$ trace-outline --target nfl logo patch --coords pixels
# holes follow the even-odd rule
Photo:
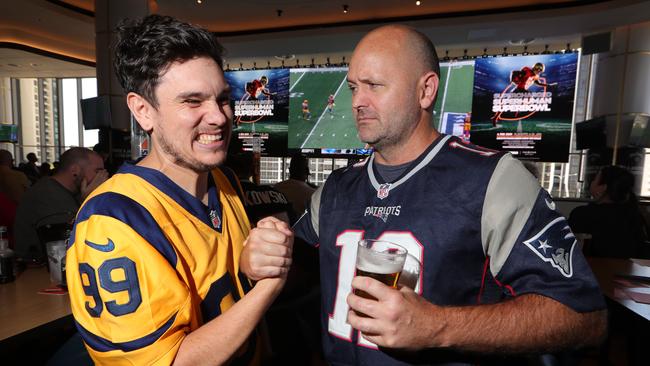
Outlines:
[[[221,226],[221,222],[220,218],[217,214],[215,210],[211,210],[209,215],[210,217],[211,223],[214,229],[220,230]]]
[[[384,198],[388,197],[390,188],[391,187],[391,183],[385,183],[380,185],[378,190],[377,191],[377,196],[378,198],[383,200]]]

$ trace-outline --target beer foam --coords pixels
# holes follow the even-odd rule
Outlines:
[[[403,258],[392,260],[386,260],[385,258],[381,258],[365,257],[359,256],[357,259],[356,267],[361,270],[367,272],[378,274],[391,274],[401,272],[404,262]]]

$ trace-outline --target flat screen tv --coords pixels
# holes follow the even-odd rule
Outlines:
[[[229,150],[233,153],[239,153],[245,151],[259,152],[264,156],[287,156],[287,131],[289,107],[289,69],[266,69],[264,70],[247,70],[226,72],[225,76],[231,88],[231,103],[234,113],[234,123]]]
[[[103,128],[111,128],[111,119],[110,100],[109,96],[105,95],[103,96],[93,97],[80,100],[84,129],[87,130]]]
[[[18,131],[17,125],[13,124],[0,124],[0,142],[5,142],[14,143],[18,142],[17,135],[17,129]]]

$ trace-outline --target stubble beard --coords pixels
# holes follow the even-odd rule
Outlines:
[[[174,163],[180,166],[191,170],[198,173],[201,173],[213,170],[219,166],[221,162],[213,164],[206,164],[199,161],[190,157],[188,159],[184,158],[180,152],[176,150],[174,146],[168,142],[166,138],[161,134],[157,140],[163,152],[172,157]]]
[[[373,147],[374,150],[389,153],[393,153],[402,149],[407,148],[406,143],[419,118],[418,112],[414,110],[403,114],[385,119],[386,124],[380,123],[381,130],[367,138],[361,141]],[[389,127],[383,127],[386,126],[395,126],[397,120],[399,124],[396,128],[396,130],[391,131]]]

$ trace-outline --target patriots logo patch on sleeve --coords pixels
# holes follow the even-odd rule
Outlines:
[[[545,226],[543,229],[530,239],[524,241],[524,244],[529,248],[540,258],[545,262],[549,263],[552,267],[557,269],[562,275],[568,278],[572,277],[573,273],[573,252],[576,246],[576,240],[567,223],[565,218],[559,217]]]

